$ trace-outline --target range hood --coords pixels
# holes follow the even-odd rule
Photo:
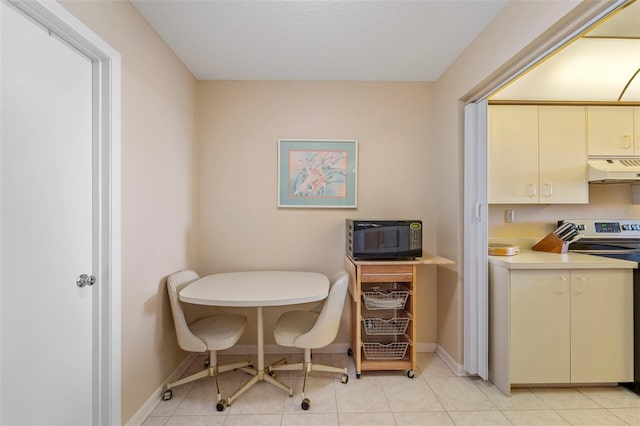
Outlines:
[[[588,179],[590,183],[615,183],[636,182],[640,183],[640,159],[588,159]]]

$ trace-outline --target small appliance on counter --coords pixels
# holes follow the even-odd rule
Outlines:
[[[366,220],[346,219],[346,249],[347,255],[356,260],[377,260],[414,259],[422,256],[422,220]]]

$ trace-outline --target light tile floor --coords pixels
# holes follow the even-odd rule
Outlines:
[[[172,401],[160,401],[143,426],[274,425],[282,426],[297,425],[342,425],[539,425],[543,426],[562,425],[640,425],[640,397],[621,387],[539,388],[514,389],[509,399],[490,383],[477,378],[456,376],[435,353],[418,353],[416,377],[410,380],[403,371],[363,372],[360,380],[356,379],[353,359],[345,354],[329,354],[315,353],[314,362],[348,367],[350,379],[347,384],[342,384],[338,375],[318,373],[311,376],[307,384],[306,396],[312,401],[308,412],[301,409],[302,374],[297,372],[278,372],[278,378],[294,388],[293,398],[269,384],[259,383],[237,399],[232,406],[221,412],[216,411],[215,387],[210,377],[174,389]],[[220,381],[223,396],[228,396],[250,377],[245,373],[235,371],[221,374]],[[220,364],[249,357],[219,354]],[[185,375],[202,368],[203,357],[198,357]],[[288,362],[299,362],[302,355],[287,355]],[[267,355],[267,364],[282,357],[275,355]]]

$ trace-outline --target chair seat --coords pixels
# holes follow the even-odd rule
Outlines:
[[[220,314],[206,317],[198,320],[189,326],[193,334],[194,334],[205,342],[208,350],[223,350],[232,347],[239,339],[242,335],[246,326],[246,316],[238,314]]]
[[[289,347],[296,347],[295,342],[296,338],[297,338],[311,330],[317,321],[319,314],[315,312],[307,311],[289,311],[280,316],[276,324],[274,332],[274,337],[277,344]]]

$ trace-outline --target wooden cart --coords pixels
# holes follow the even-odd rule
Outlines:
[[[428,265],[453,264],[452,260],[427,255],[414,260],[366,261],[355,260],[347,256],[345,260],[345,268],[350,276],[349,288],[351,305],[351,347],[348,354],[355,357],[356,377],[360,378],[362,370],[406,370],[409,378],[414,378],[416,366],[416,346],[417,314],[416,309],[417,293],[416,276],[417,265],[424,264]]]

